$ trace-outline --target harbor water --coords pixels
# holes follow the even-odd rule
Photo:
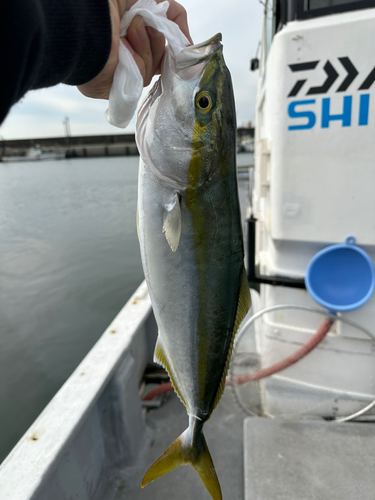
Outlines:
[[[0,164],[0,429],[0,463],[86,354],[143,279],[136,230],[136,212],[138,156],[130,157],[82,159],[22,163]],[[237,156],[239,165],[253,164],[253,154],[245,153]]]

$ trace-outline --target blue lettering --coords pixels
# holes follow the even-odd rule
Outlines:
[[[306,100],[302,101],[295,101],[290,103],[288,107],[288,114],[290,118],[307,118],[307,123],[302,125],[293,125],[288,127],[288,130],[296,130],[309,129],[313,128],[316,122],[316,118],[315,114],[311,111],[296,111],[296,106],[304,105],[315,104],[315,100]]]
[[[359,118],[358,125],[360,126],[364,126],[368,125],[369,109],[370,94],[361,94],[360,97],[359,114]]]
[[[330,98],[322,98],[322,111],[321,128],[329,128],[329,122],[337,120],[342,122],[342,127],[349,127],[351,124],[352,99],[352,96],[345,96],[343,99],[343,114],[331,115],[330,112]]]

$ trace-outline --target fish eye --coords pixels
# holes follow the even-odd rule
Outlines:
[[[209,93],[205,91],[199,93],[196,98],[196,104],[197,108],[204,112],[208,112],[212,107],[212,99]]]
[[[199,107],[203,109],[206,109],[210,104],[209,100],[207,96],[203,96],[199,99],[198,103]]]

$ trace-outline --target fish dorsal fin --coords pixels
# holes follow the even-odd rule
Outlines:
[[[243,269],[241,281],[239,297],[238,299],[236,316],[234,325],[229,349],[227,358],[224,369],[223,374],[219,388],[214,401],[213,409],[215,409],[221,398],[224,391],[226,379],[228,372],[232,354],[235,336],[241,323],[246,315],[251,305],[251,301],[250,294],[247,277],[245,269]]]
[[[181,215],[180,200],[181,198],[179,193],[175,193],[172,199],[169,203],[164,206],[163,219],[163,232],[170,247],[173,253],[177,250],[179,244],[181,233]]]
[[[158,336],[154,354],[154,361],[162,365],[166,371],[167,371],[174,389],[182,403],[186,406],[185,400],[181,395],[173,376],[173,374],[161,343],[160,336]]]

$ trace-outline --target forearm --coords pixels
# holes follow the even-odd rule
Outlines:
[[[80,85],[93,79],[103,68],[107,62],[111,47],[111,23],[108,4],[108,0],[0,0],[0,45],[2,53],[0,88],[0,123],[3,121],[11,106],[21,98],[28,90],[51,86],[61,82],[73,85]]]

